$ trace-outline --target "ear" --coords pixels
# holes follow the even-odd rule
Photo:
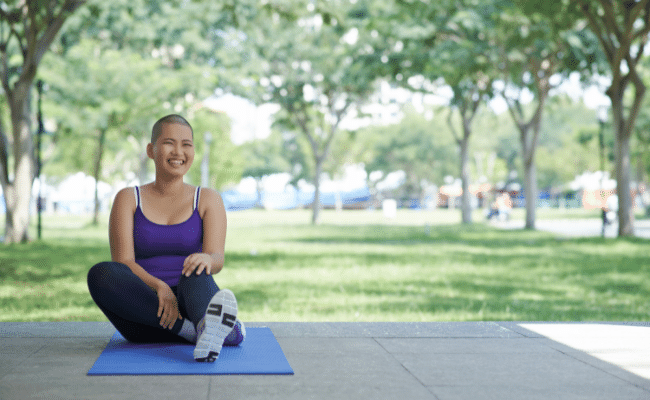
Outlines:
[[[146,147],[146,152],[147,156],[151,159],[154,159],[154,152],[153,145],[152,143],[148,143]]]

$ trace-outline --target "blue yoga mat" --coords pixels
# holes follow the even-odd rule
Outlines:
[[[159,344],[136,344],[126,341],[119,332],[115,333],[102,353],[89,371],[87,375],[218,375],[277,374],[294,374],[278,342],[269,328],[260,328],[246,328],[247,334],[245,341],[238,346],[224,346],[217,360],[212,363],[196,362],[193,358],[194,345],[169,343]]]

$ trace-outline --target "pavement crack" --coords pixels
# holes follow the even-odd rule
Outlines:
[[[402,367],[402,369],[415,379],[419,384],[433,396],[435,400],[441,400],[429,387],[425,385],[423,381],[421,380],[406,367],[396,356],[385,348],[376,338],[372,338],[390,357]]]

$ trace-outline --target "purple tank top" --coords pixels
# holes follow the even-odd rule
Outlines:
[[[203,234],[203,227],[202,220],[198,211],[198,204],[200,192],[200,186],[196,189],[194,201],[194,210],[190,218],[182,223],[171,225],[159,225],[148,220],[144,215],[141,208],[141,201],[139,187],[135,186],[137,206],[134,215],[134,243],[135,261],[149,273],[167,283],[170,287],[178,285],[185,258],[194,253],[202,252]]]

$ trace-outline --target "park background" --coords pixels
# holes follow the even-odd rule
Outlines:
[[[0,321],[105,320],[86,292],[85,273],[93,264],[108,259],[107,214],[116,190],[152,180],[152,166],[144,153],[152,123],[165,113],[185,114],[195,129],[196,158],[187,182],[219,190],[228,208],[227,265],[217,283],[237,293],[244,321],[644,320],[650,319],[650,268],[646,239],[635,236],[634,223],[647,218],[650,108],[644,91],[650,65],[644,51],[650,25],[645,1],[614,3],[608,8],[595,1],[559,1],[541,5],[531,1],[300,1],[61,1],[0,3],[1,106],[0,117],[0,159],[6,244],[0,250]],[[536,220],[599,220],[608,195],[619,197],[618,218],[607,237],[573,238],[536,229]],[[499,192],[507,192],[515,201],[510,221],[522,221],[518,230],[485,221],[486,210]]]

